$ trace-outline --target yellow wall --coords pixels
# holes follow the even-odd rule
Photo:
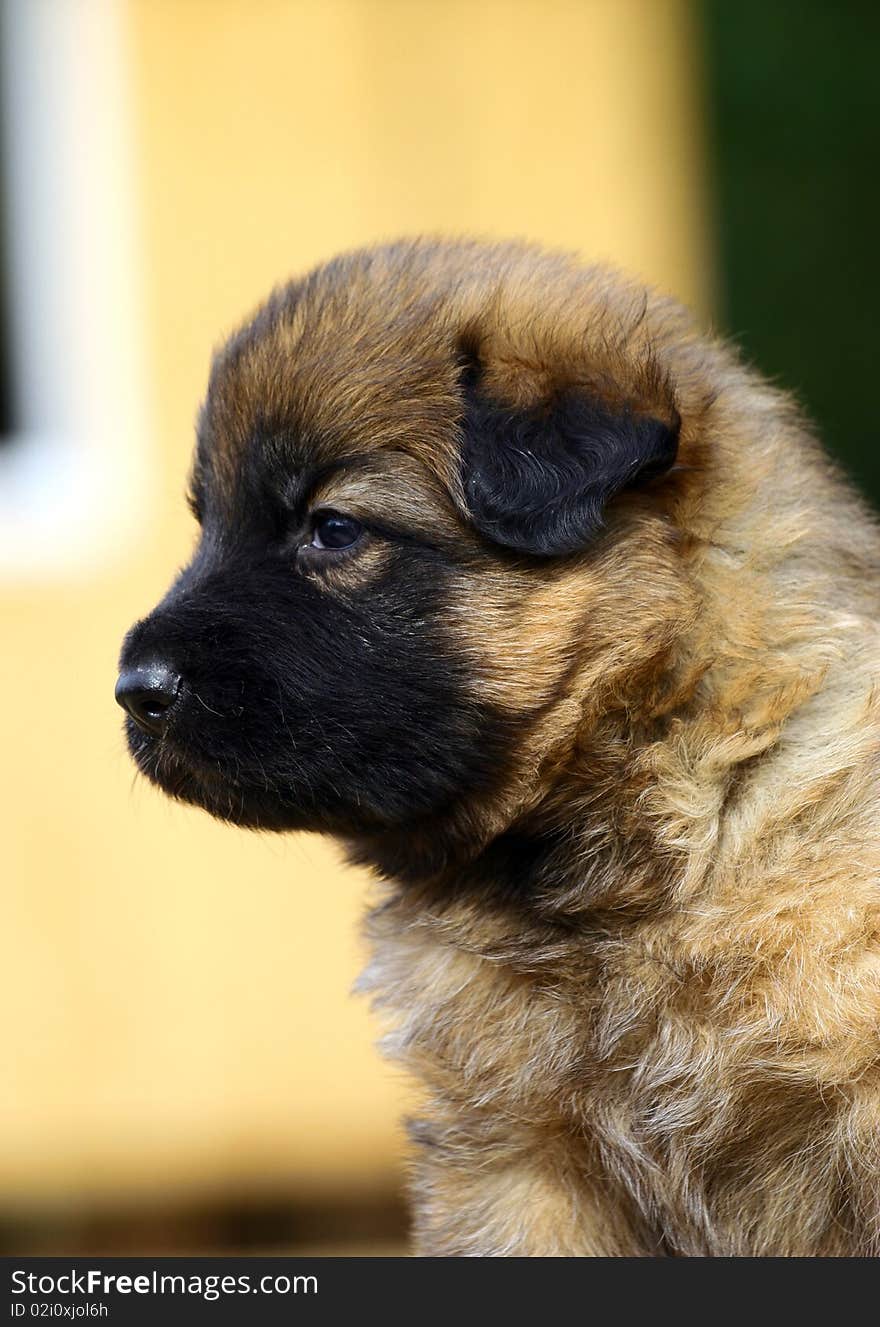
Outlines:
[[[190,548],[193,531],[181,498],[195,414],[212,345],[280,279],[343,247],[415,231],[521,235],[611,258],[705,307],[707,286],[693,36],[684,0],[131,0],[126,9],[137,122],[137,150],[158,498],[140,547],[86,583],[3,589],[2,708],[3,907],[2,950],[3,1055],[0,1100],[0,1203],[241,1184],[367,1183],[396,1164],[401,1084],[371,1048],[376,1029],[348,989],[359,968],[357,923],[365,884],[322,842],[250,836],[168,803],[132,775],[112,694],[118,643],[133,618],[149,608]]]

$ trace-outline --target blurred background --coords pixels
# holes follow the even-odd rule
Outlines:
[[[248,835],[168,802],[132,774],[112,693],[120,638],[187,558],[195,530],[182,500],[196,413],[212,348],[279,281],[342,248],[413,232],[521,236],[608,259],[673,292],[738,340],[751,360],[801,396],[834,452],[869,493],[880,496],[880,461],[871,406],[874,388],[880,7],[865,0],[263,0],[0,0],[0,461],[2,1045],[0,1064],[0,1253],[394,1252],[404,1247],[402,1115],[409,1089],[372,1047],[380,1028],[349,990],[363,960],[357,927],[371,887],[322,840]]]

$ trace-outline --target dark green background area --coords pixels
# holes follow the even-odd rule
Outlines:
[[[880,284],[877,259],[880,151],[880,3],[840,0],[701,0],[699,7],[706,60],[709,160],[714,199],[722,326],[763,372],[795,392],[816,422],[827,444],[876,502],[880,502],[880,446],[877,421]]]

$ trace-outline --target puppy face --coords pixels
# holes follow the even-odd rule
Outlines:
[[[124,643],[117,697],[127,710],[128,743],[140,769],[168,793],[242,825],[279,830],[313,828],[349,836],[420,832],[478,842],[527,801],[529,778],[582,711],[585,693],[650,647],[656,651],[675,585],[658,487],[676,457],[679,422],[673,391],[650,355],[632,349],[644,309],[629,291],[614,306],[572,265],[525,250],[417,244],[351,255],[280,291],[217,355],[199,425],[190,501],[201,532],[194,557],[156,609],[132,629]]]

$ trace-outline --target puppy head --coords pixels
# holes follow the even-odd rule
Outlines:
[[[275,829],[314,828],[353,837],[408,833],[479,846],[534,798],[545,772],[604,688],[662,649],[676,615],[678,586],[666,491],[680,436],[677,402],[645,329],[645,297],[598,274],[524,248],[416,243],[347,256],[278,292],[216,357],[199,425],[190,500],[201,533],[193,559],[155,610],[132,629],[123,646],[118,697],[127,709],[128,742],[139,768],[168,793],[239,824]]]

